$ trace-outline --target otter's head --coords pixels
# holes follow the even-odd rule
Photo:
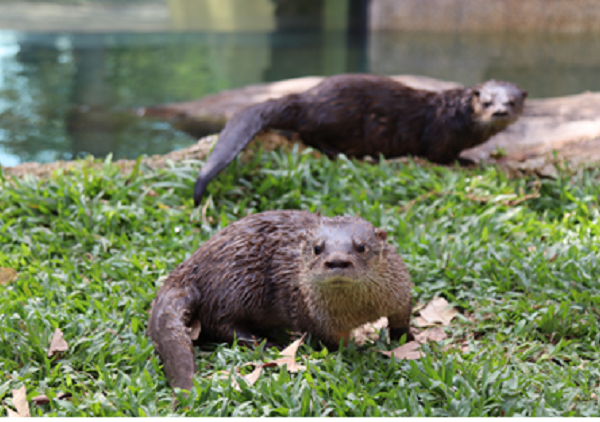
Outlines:
[[[341,288],[354,286],[363,283],[373,277],[373,268],[378,268],[385,246],[387,235],[384,230],[376,228],[368,222],[358,217],[336,217],[332,218],[320,217],[320,223],[303,234],[301,256],[302,273],[305,281],[322,288]]]
[[[502,81],[491,80],[474,87],[472,101],[473,113],[472,117],[474,121],[484,125],[497,126],[505,127],[514,122],[522,113],[527,92],[519,88],[513,83]]]

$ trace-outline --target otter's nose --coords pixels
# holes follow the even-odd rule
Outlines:
[[[333,259],[335,260],[330,260],[325,263],[326,268],[331,269],[345,269],[349,268],[353,265],[350,261],[346,260],[338,259]]]

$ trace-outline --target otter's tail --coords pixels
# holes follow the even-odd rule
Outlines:
[[[299,111],[297,95],[289,95],[283,98],[271,100],[248,107],[236,113],[227,123],[205,165],[199,173],[194,190],[194,200],[196,207],[200,204],[206,189],[211,180],[235,158],[240,151],[262,130],[268,128],[293,130],[297,128]]]
[[[199,294],[192,287],[182,288],[176,288],[169,286],[161,289],[152,307],[147,334],[150,336],[163,363],[163,369],[171,387],[184,389],[190,391],[193,387],[192,379],[195,372],[195,366],[191,330],[186,324],[185,319],[192,318],[195,305],[194,298]]]

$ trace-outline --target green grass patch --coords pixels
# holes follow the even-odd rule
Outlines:
[[[52,399],[48,405],[32,406],[31,415],[86,416],[228,415],[351,416],[582,416],[599,415],[600,377],[599,188],[600,170],[561,172],[557,180],[509,179],[494,166],[473,171],[386,161],[376,165],[340,158],[333,161],[296,152],[257,154],[249,164],[237,160],[208,187],[209,199],[203,208],[193,209],[192,188],[200,163],[187,161],[162,170],[139,169],[127,176],[109,161],[99,170],[86,169],[41,180],[30,178],[8,180],[0,175],[0,266],[17,270],[17,278],[0,287],[0,401],[12,405],[11,390],[26,384],[29,399],[43,393]],[[412,277],[415,299],[422,302],[441,295],[462,312],[446,330],[450,339],[426,346],[427,357],[411,362],[388,359],[367,346],[350,345],[335,354],[302,345],[298,353],[308,370],[292,375],[278,368],[265,368],[257,383],[248,387],[241,379],[239,392],[226,380],[210,375],[249,362],[275,358],[277,351],[209,344],[198,351],[194,392],[174,411],[171,394],[152,344],[145,335],[150,304],[157,290],[158,281],[223,226],[248,214],[273,209],[306,209],[330,216],[338,214],[360,215],[388,231],[388,238],[405,260]],[[62,330],[70,349],[59,359],[46,357],[51,336],[57,326]],[[72,393],[71,400],[58,400],[58,393]],[[468,349],[448,348],[447,344],[468,345]],[[393,348],[380,340],[374,348]]]

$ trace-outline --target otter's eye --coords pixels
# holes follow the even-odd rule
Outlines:
[[[484,108],[485,106],[486,108],[491,106],[492,104],[492,102],[484,102],[483,104]]]
[[[315,246],[314,249],[314,254],[317,255],[321,254],[322,252],[322,248],[319,246]]]
[[[358,253],[364,253],[365,251],[365,245],[361,243],[362,244],[358,244],[356,248]]]
[[[510,101],[509,104],[512,108],[513,107],[515,106],[515,101]]]

